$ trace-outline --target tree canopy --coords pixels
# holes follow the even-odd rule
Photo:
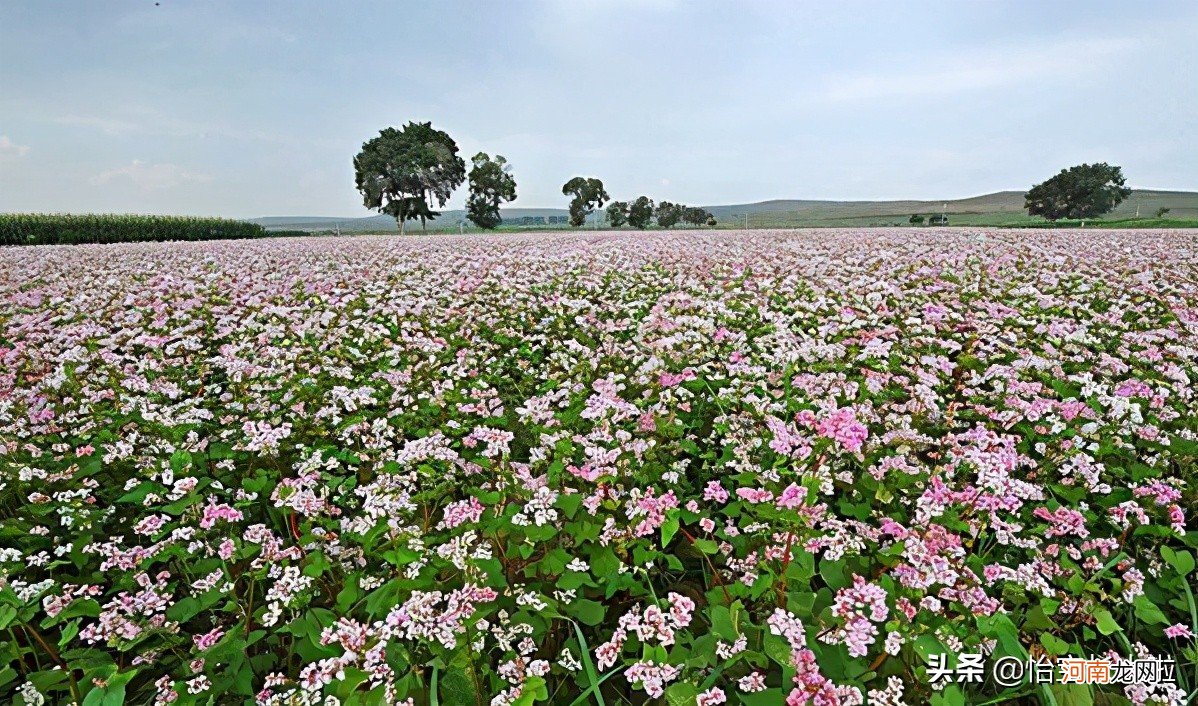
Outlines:
[[[1033,186],[1025,195],[1025,207],[1030,215],[1038,215],[1053,221],[1064,218],[1073,219],[1093,218],[1110,212],[1131,193],[1131,189],[1125,188],[1125,180],[1120,167],[1103,163],[1079,165],[1066,169],[1044,182]]]
[[[617,228],[626,224],[628,220],[629,203],[621,201],[613,201],[608,206],[606,210],[606,216],[608,223],[611,227]]]
[[[715,225],[715,219],[713,214],[700,207],[683,207],[681,218],[683,222],[692,225],[701,225],[706,224],[711,225]]]
[[[634,227],[641,229],[647,228],[652,219],[654,211],[654,202],[646,196],[640,196],[629,206],[628,223]]]
[[[365,143],[354,161],[356,185],[363,196],[364,206],[395,217],[402,231],[407,220],[421,219],[422,226],[440,214],[432,210],[431,205],[444,206],[450,195],[466,179],[465,163],[458,155],[458,146],[448,134],[432,127],[430,123],[410,122],[401,129],[386,128],[376,137]]]
[[[570,225],[577,227],[583,225],[588,214],[601,207],[608,201],[609,196],[605,190],[602,181],[596,178],[576,177],[563,184],[562,194],[574,196],[569,205],[569,211]]]
[[[497,155],[493,160],[488,154],[481,152],[473,157],[471,170],[469,174],[469,194],[466,204],[467,217],[478,226],[485,229],[495,229],[502,221],[500,214],[500,204],[516,199],[516,181],[510,172],[511,166],[503,156]]]
[[[678,223],[682,215],[683,206],[666,201],[662,201],[657,206],[655,210],[655,217],[659,226],[665,228],[669,228]]]

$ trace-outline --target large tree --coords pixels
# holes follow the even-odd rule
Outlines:
[[[704,208],[700,207],[684,207],[682,213],[682,221],[690,225],[702,225],[714,220],[714,216]]]
[[[655,210],[655,215],[658,225],[664,228],[669,228],[678,223],[682,215],[683,210],[683,206],[666,201],[662,201],[657,206]]]
[[[617,228],[622,226],[627,223],[629,206],[628,202],[618,201],[613,201],[606,207],[606,216],[608,223],[611,227]]]
[[[448,134],[432,127],[430,123],[410,122],[401,129],[385,128],[378,136],[365,143],[354,161],[356,184],[363,197],[365,206],[395,217],[403,233],[406,220],[421,219],[422,227],[440,214],[432,210],[432,203],[443,207],[451,194],[465,179],[465,163],[458,155],[458,146]]]
[[[604,189],[602,181],[596,178],[574,177],[562,186],[562,194],[574,196],[569,205],[569,211],[570,225],[577,227],[583,225],[587,216],[596,209],[600,208],[608,201],[609,196]]]
[[[647,228],[653,218],[654,205],[653,201],[645,196],[640,196],[629,206],[628,223],[634,227],[641,229]]]
[[[481,152],[473,157],[471,170],[469,174],[469,194],[466,204],[467,217],[478,226],[485,229],[495,229],[502,221],[500,214],[500,204],[516,199],[516,181],[510,172],[512,167],[503,156],[497,155],[493,160],[488,154]]]
[[[1082,219],[1100,216],[1111,211],[1131,193],[1131,189],[1125,188],[1125,180],[1120,167],[1103,163],[1078,165],[1064,170],[1041,184],[1034,185],[1025,196],[1025,207],[1030,215],[1038,215],[1053,221],[1063,218]]]

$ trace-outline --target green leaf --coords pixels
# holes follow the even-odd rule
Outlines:
[[[1063,655],[1067,653],[1069,649],[1069,644],[1063,640],[1049,633],[1045,632],[1040,634],[1039,640],[1048,652],[1054,655]]]
[[[819,573],[829,587],[834,591],[847,586],[849,582],[845,575],[843,560],[837,561],[831,561],[824,559],[819,562]]]
[[[966,702],[964,693],[958,685],[954,684],[950,684],[941,693],[933,695],[931,699],[932,706],[965,706]]]
[[[547,690],[544,679],[540,677],[534,676],[527,679],[524,683],[520,696],[512,702],[512,706],[531,706],[537,700],[546,700],[548,696]]]
[[[785,695],[781,689],[777,688],[770,688],[760,692],[740,694],[741,703],[745,706],[776,706],[785,702]]]
[[[1135,616],[1146,623],[1155,624],[1166,624],[1168,621],[1163,611],[1144,595],[1139,595],[1134,601]]]
[[[450,667],[445,673],[440,682],[440,690],[447,703],[456,704],[475,704],[477,700],[476,690],[473,683],[463,669],[456,667]]]
[[[599,687],[602,682],[598,677],[597,671],[591,658],[589,646],[585,638],[581,628],[577,623],[572,623],[579,643],[584,671],[589,683],[588,688],[588,692],[593,694],[599,706],[606,706],[605,701]]]
[[[1185,550],[1179,551],[1175,551],[1168,547],[1161,547],[1161,553],[1166,562],[1176,569],[1181,576],[1185,576],[1192,572],[1195,568],[1195,558],[1191,553]]]
[[[1100,633],[1104,635],[1110,635],[1115,633],[1121,631],[1121,628],[1110,612],[1105,609],[1100,609],[1095,613],[1097,627]]]
[[[672,685],[666,690],[665,694],[667,702],[670,706],[694,706],[699,692],[697,688],[692,684],[688,682],[680,682]]]
[[[668,518],[661,526],[662,548],[667,547],[674,536],[677,532],[680,524],[677,516]]]
[[[604,616],[604,609],[603,605],[595,601],[588,599],[579,599],[567,605],[567,612],[575,617],[584,624],[592,626],[600,624]]]
[[[717,635],[727,641],[734,641],[737,636],[737,632],[733,625],[732,612],[728,607],[717,605],[712,605],[708,612],[712,627],[712,631]]]
[[[913,648],[918,655],[922,658],[925,663],[930,662],[931,655],[948,653],[948,651],[940,640],[930,634],[924,634],[916,638],[913,644]]]
[[[1088,684],[1055,684],[1051,686],[1051,691],[1059,706],[1093,706],[1094,702],[1093,694]]]

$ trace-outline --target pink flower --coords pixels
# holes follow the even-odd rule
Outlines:
[[[215,525],[218,521],[239,521],[243,519],[243,514],[238,510],[226,504],[217,504],[211,501],[204,509],[203,516],[200,523],[201,529],[209,529]]]
[[[662,373],[659,378],[660,384],[664,387],[672,387],[680,384],[683,382],[697,379],[697,374],[690,368],[685,368],[682,372],[677,374],[669,373]]]
[[[696,706],[714,706],[726,703],[727,699],[723,690],[717,687],[712,688],[699,694],[696,698]]]
[[[768,490],[753,488],[738,488],[736,492],[738,496],[747,501],[755,504],[768,502],[773,499],[773,494]]]
[[[847,450],[853,453],[858,453],[868,435],[868,429],[857,420],[854,411],[849,408],[840,408],[816,424],[816,430],[820,435],[834,440]]]
[[[779,507],[787,509],[793,509],[802,505],[805,501],[807,494],[806,489],[797,485],[792,483],[782,491],[775,504]]]
[[[1049,537],[1062,536],[1071,536],[1081,538],[1089,537],[1089,531],[1086,527],[1085,516],[1080,512],[1063,507],[1051,512],[1046,507],[1038,507],[1032,512],[1036,517],[1050,523],[1050,527],[1046,529],[1045,536]]]
[[[721,486],[719,482],[714,480],[708,482],[705,488],[703,497],[705,501],[717,502],[721,504],[727,502],[729,495],[727,491]]]
[[[446,506],[443,518],[438,527],[442,529],[451,529],[468,522],[475,523],[480,520],[485,508],[476,498],[470,497],[469,499],[455,502]]]
[[[1174,639],[1180,639],[1182,638],[1191,639],[1195,637],[1195,635],[1189,627],[1179,623],[1178,623],[1164,629],[1164,633],[1166,637]]]
[[[215,628],[208,633],[192,636],[197,649],[202,651],[208,649],[221,639],[225,632],[219,628]]]
[[[742,692],[749,693],[764,691],[766,688],[765,678],[763,674],[755,671],[745,676],[738,680],[738,687]]]

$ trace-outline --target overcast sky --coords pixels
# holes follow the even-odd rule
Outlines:
[[[372,3],[142,0],[102,2],[11,1],[0,2],[0,211],[102,211],[228,215],[368,215],[353,185],[352,155],[383,127],[430,120],[457,140],[465,160],[479,150],[506,155],[519,183],[517,206],[564,207],[560,185],[574,175],[599,176],[615,198],[650,197],[707,205],[785,198],[879,199],[964,197],[1004,189],[1023,189],[1071,164],[1094,160],[1121,164],[1131,186],[1198,190],[1198,2],[876,2],[625,1]],[[464,186],[449,206],[462,204]]]

